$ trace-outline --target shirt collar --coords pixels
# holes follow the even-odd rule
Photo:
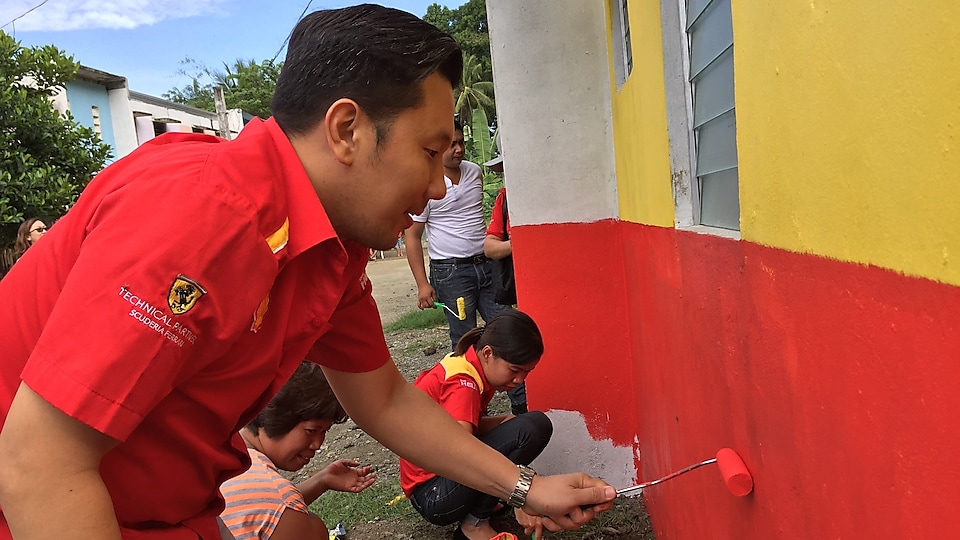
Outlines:
[[[314,246],[331,239],[339,239],[298,156],[289,139],[274,118],[264,121],[255,118],[252,122],[261,123],[272,139],[280,158],[281,168],[280,180],[284,183],[286,193],[290,234],[287,249],[289,257],[293,258]]]
[[[290,227],[291,231],[287,247],[288,256],[292,258],[325,241],[336,240],[351,260],[358,259],[366,260],[368,249],[357,242],[340,239],[334,229],[313,185],[287,135],[280,127],[273,117],[265,121],[255,119],[250,123],[262,124],[271,137],[281,160],[281,178],[286,188]]]

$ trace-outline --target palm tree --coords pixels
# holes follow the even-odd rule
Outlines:
[[[232,66],[224,63],[224,71],[218,70],[211,70],[209,74],[214,86],[220,86],[224,87],[228,105],[232,108],[240,108],[247,112],[263,118],[269,118],[270,114],[269,104],[275,88],[280,66],[271,60],[265,60],[259,63],[254,60],[237,59]]]
[[[491,112],[495,111],[494,92],[493,82],[479,80],[482,73],[482,68],[474,55],[464,55],[464,61],[461,86],[455,92],[456,101],[455,110],[464,126],[472,126],[473,116],[473,111],[479,109]]]

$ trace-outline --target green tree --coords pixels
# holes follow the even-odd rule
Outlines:
[[[464,55],[464,61],[461,85],[455,91],[455,110],[464,126],[473,126],[474,111],[479,110],[495,114],[495,104],[493,99],[494,89],[493,83],[488,80],[481,79],[482,75],[481,68],[475,57],[471,55]]]
[[[472,122],[469,138],[465,132],[466,146],[465,158],[469,161],[480,164],[485,163],[494,157],[498,151],[492,135],[484,109],[480,108],[472,111]],[[489,221],[497,193],[504,185],[503,176],[499,173],[483,168],[484,173],[483,180],[483,205],[485,220]]]
[[[198,79],[194,78],[189,85],[187,85],[182,88],[175,88],[163,94],[164,98],[174,102],[187,105],[211,112],[216,112],[212,87],[209,83],[202,85]]]
[[[427,11],[423,19],[453,36],[460,45],[466,55],[472,55],[479,65],[479,80],[493,81],[489,33],[485,0],[469,0],[465,4],[453,10],[435,3],[428,6]]]
[[[188,58],[183,61],[184,66],[189,66],[190,72],[185,68],[180,71],[191,78],[191,83],[181,88],[175,88],[163,94],[166,99],[216,113],[212,87],[222,85],[227,108],[238,108],[262,118],[268,118],[270,114],[270,102],[272,98],[281,66],[272,60],[261,61],[237,59],[232,65],[224,63],[223,70],[213,70]]]
[[[490,132],[496,124],[496,111],[489,36],[485,0],[467,0],[466,4],[454,9],[435,4],[429,5],[423,19],[453,36],[464,50],[464,63],[461,86],[455,89],[456,111],[464,127],[467,144],[467,159],[481,163],[489,159],[490,141]],[[479,112],[487,129],[477,129]]]
[[[59,217],[71,206],[95,173],[101,170],[110,156],[110,147],[102,142],[94,131],[75,122],[69,112],[62,116],[54,108],[50,98],[66,83],[76,76],[80,65],[55,46],[24,48],[11,36],[0,30],[0,246],[8,245],[15,238],[16,226],[26,218],[36,216]]]

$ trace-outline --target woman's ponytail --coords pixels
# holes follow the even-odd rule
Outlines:
[[[467,350],[477,344],[481,337],[484,331],[484,327],[477,327],[470,330],[461,337],[456,346],[453,354],[456,356],[463,356]]]
[[[458,356],[465,354],[468,348],[472,345],[476,351],[489,345],[496,356],[514,365],[524,365],[537,361],[542,357],[544,350],[542,336],[538,327],[530,316],[518,310],[511,310],[500,314],[487,323],[485,327],[474,328],[469,331],[460,339],[454,352]]]

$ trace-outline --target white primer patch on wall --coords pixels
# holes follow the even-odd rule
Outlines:
[[[553,424],[554,430],[553,437],[542,454],[532,464],[533,468],[543,475],[583,472],[602,479],[618,489],[636,484],[637,472],[634,466],[634,447],[617,447],[608,439],[596,441],[591,438],[583,416],[577,411],[550,410],[546,412]]]

